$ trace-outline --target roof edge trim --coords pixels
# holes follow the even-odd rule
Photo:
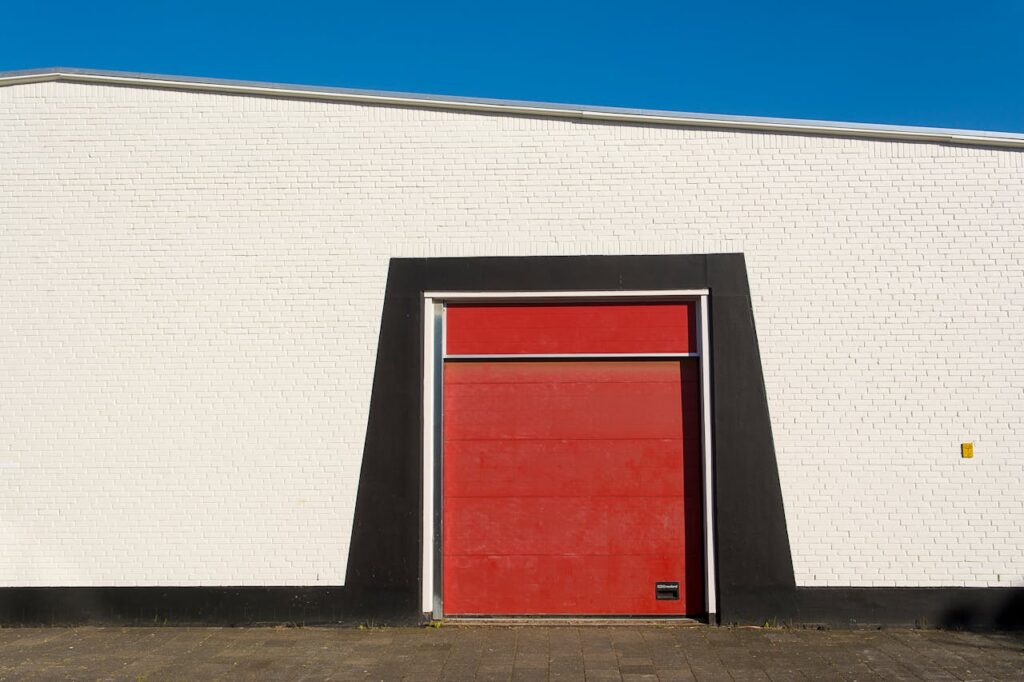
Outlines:
[[[741,131],[936,143],[970,146],[1024,148],[1024,134],[954,129],[730,115],[700,114],[684,112],[559,104],[511,100],[487,99],[244,81],[54,67],[42,69],[0,72],[0,87],[51,81],[114,85],[228,94],[341,102],[534,117],[548,117],[586,121],[670,126]]]

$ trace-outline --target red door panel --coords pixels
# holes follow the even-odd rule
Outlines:
[[[451,354],[542,354],[671,353],[686,353],[696,350],[694,303],[666,302],[662,303],[590,304],[545,304],[449,305],[446,310],[446,353]]]
[[[681,391],[680,362],[633,361],[627,362],[590,361],[536,361],[492,363],[451,362],[446,365],[445,394],[460,409],[446,412],[445,435],[453,440],[476,439],[645,439],[656,438],[681,439],[686,435],[699,438],[700,419],[698,391]]]
[[[684,461],[683,477],[665,475],[669,471],[677,468],[680,455],[680,441],[675,439],[652,439],[637,440],[563,440],[559,445],[559,456],[551,457],[552,444],[545,439],[469,440],[448,440],[445,445],[446,494],[456,497],[482,497],[521,496],[558,497],[571,487],[573,494],[583,497],[602,496],[690,496],[700,498],[701,472],[699,457],[691,457]],[[682,442],[683,452],[700,452],[699,437]],[[586,462],[587,474],[580,472],[581,462]]]
[[[453,615],[515,614],[676,615],[702,612],[703,600],[699,394],[696,359],[675,360],[499,361],[449,361],[444,367],[443,596],[445,612]],[[655,582],[680,582],[679,601],[655,600]]]
[[[677,551],[681,528],[685,537],[684,506],[678,497],[580,497],[564,495],[556,497],[452,498],[445,510],[461,520],[445,532],[445,547],[453,554],[486,555],[506,554],[517,555],[559,555],[571,548],[573,554],[587,556],[618,554],[672,555],[682,553]]]
[[[445,607],[459,609],[448,613],[466,615],[504,614],[515,615],[547,615],[570,614],[607,615],[678,615],[686,613],[684,604],[702,602],[701,573],[685,571],[681,552],[674,557],[618,555],[586,556],[568,554],[548,556],[496,555],[477,557],[458,556],[445,559],[445,580],[459,585],[456,604],[465,608],[449,607],[450,600],[456,598],[445,591]],[[690,577],[696,582],[684,584],[684,577],[679,579],[683,601],[656,601],[653,596],[655,582],[669,575]],[[477,611],[473,605],[483,605]]]

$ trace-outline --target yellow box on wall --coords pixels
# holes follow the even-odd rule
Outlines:
[[[974,454],[974,446],[973,442],[965,442],[961,444],[961,452],[962,458],[973,458]]]

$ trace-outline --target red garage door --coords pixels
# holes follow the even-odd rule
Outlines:
[[[447,315],[447,352],[461,358],[447,360],[444,367],[443,480],[443,607],[449,615],[548,614],[663,615],[699,614],[703,609],[699,380],[699,360],[679,357],[627,358],[628,353],[684,354],[692,349],[693,311],[687,304],[622,305],[449,307]],[[558,355],[545,359],[515,356]],[[472,355],[505,356],[471,359]],[[580,358],[570,354],[605,355]]]

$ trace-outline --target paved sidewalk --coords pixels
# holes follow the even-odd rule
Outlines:
[[[447,626],[442,628],[352,629],[308,628],[0,628],[0,680],[346,680],[566,680],[591,682],[603,680],[1024,680],[1024,634],[982,634],[919,630],[827,631],[689,626],[543,627]]]

